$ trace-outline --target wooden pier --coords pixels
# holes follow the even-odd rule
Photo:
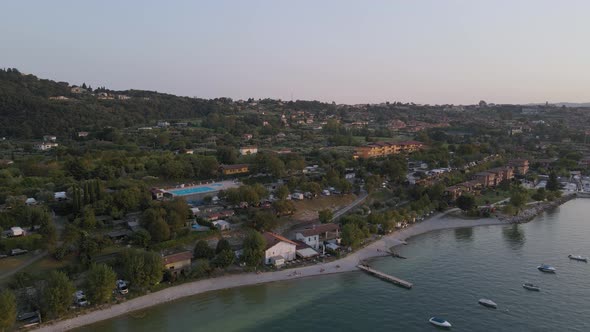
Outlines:
[[[413,284],[404,280],[398,278],[384,273],[373,269],[366,265],[360,264],[356,266],[362,270],[366,272],[383,280],[390,282],[394,284],[405,288],[410,289],[412,288]]]

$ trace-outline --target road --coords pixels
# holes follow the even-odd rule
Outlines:
[[[357,199],[352,202],[348,205],[334,213],[334,214],[331,221],[333,222],[334,221],[351,210],[363,202],[368,197],[368,193],[364,190]]]

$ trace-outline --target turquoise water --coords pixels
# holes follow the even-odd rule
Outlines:
[[[216,190],[215,189],[205,186],[206,187],[201,187],[185,188],[181,189],[169,190],[167,191],[169,192],[176,196],[183,196],[208,192]]]
[[[568,260],[567,254],[590,256],[590,226],[587,215],[590,210],[590,200],[578,199],[567,203],[555,210],[540,216],[534,221],[523,225],[493,226],[437,231],[410,239],[408,245],[399,247],[398,251],[409,259],[380,258],[371,263],[374,267],[414,283],[414,289],[408,290],[397,287],[360,272],[356,272],[260,285],[201,294],[80,329],[84,331],[360,331],[437,331],[427,321],[430,316],[438,315],[453,323],[453,331],[590,331],[590,264]],[[478,298],[490,298],[498,304],[498,310],[484,308],[477,304]],[[535,268],[542,263],[551,264],[557,268],[557,274],[543,274]],[[541,286],[541,292],[525,291],[521,285],[525,282],[532,282]]]

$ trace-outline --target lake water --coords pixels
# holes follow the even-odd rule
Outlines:
[[[407,260],[394,259],[389,257],[377,259],[371,263],[374,267],[414,283],[414,288],[410,290],[397,287],[360,272],[332,275],[212,292],[191,297],[83,328],[79,331],[396,331],[436,331],[426,320],[435,315],[445,318],[453,324],[453,331],[590,331],[590,264],[568,260],[568,253],[590,256],[590,199],[572,200],[552,211],[539,216],[532,222],[520,225],[494,226],[437,231],[410,239],[408,245],[397,249]],[[477,302],[479,298],[490,298],[498,304],[498,310],[481,307]],[[550,264],[557,268],[557,274],[544,274],[535,268],[542,263]],[[541,286],[541,292],[533,292],[522,289],[523,282],[531,282]]]

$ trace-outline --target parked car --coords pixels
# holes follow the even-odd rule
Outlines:
[[[76,304],[82,307],[82,306],[86,306],[89,305],[89,301],[87,300],[83,291],[82,290],[78,290],[75,294],[75,298]]]
[[[128,294],[128,289],[127,282],[123,280],[117,280],[116,283],[118,292],[123,295]]]
[[[21,255],[24,254],[28,253],[28,250],[18,249],[20,248],[15,248],[10,251],[10,255],[13,256]]]

